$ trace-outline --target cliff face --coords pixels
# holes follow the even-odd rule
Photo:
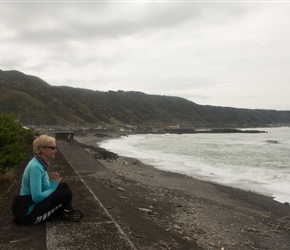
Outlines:
[[[179,97],[174,97],[155,95],[150,95],[139,92],[112,91],[104,92],[90,90],[63,86],[52,86],[36,76],[32,76],[16,71],[4,71],[0,70],[0,111],[7,113],[14,113],[20,120],[24,124],[32,124],[39,125],[43,124],[50,125],[60,124],[69,125],[73,123],[100,124],[108,123],[117,125],[124,124],[134,125],[165,126],[179,124],[186,127],[249,127],[285,124],[290,124],[290,111],[260,110],[240,109],[225,107],[203,106]]]

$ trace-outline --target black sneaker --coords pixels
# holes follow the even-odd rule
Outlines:
[[[82,211],[73,209],[74,210],[67,210],[65,209],[62,214],[61,217],[61,219],[75,222],[79,221],[84,217],[84,213]]]

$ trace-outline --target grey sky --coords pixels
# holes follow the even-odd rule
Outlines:
[[[5,70],[15,69],[27,74],[36,75],[52,85],[62,85],[102,91],[114,90],[139,91],[149,94],[179,96],[203,105],[225,106],[241,108],[290,110],[289,94],[290,90],[290,1],[277,1],[273,2],[249,1],[216,2],[212,1],[193,2],[115,1],[25,1],[0,1],[0,69]]]

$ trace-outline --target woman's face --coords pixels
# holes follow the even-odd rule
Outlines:
[[[41,154],[44,160],[49,161],[47,160],[53,159],[55,158],[55,154],[57,151],[56,143],[53,141],[54,142],[50,142],[49,145],[45,146],[41,148]]]

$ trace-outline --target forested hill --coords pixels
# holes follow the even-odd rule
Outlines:
[[[123,125],[146,125],[162,127],[172,125],[177,125],[194,128],[211,127],[259,127],[271,125],[281,125],[290,124],[290,111],[260,110],[242,109],[199,105],[183,98],[155,95],[149,95],[144,93],[131,91],[127,92],[123,91],[111,91],[105,92],[62,86],[52,86],[36,76],[27,75],[18,71],[4,71],[0,70],[0,111],[3,113],[14,113],[20,120],[23,124],[48,125],[69,125],[74,123]]]

